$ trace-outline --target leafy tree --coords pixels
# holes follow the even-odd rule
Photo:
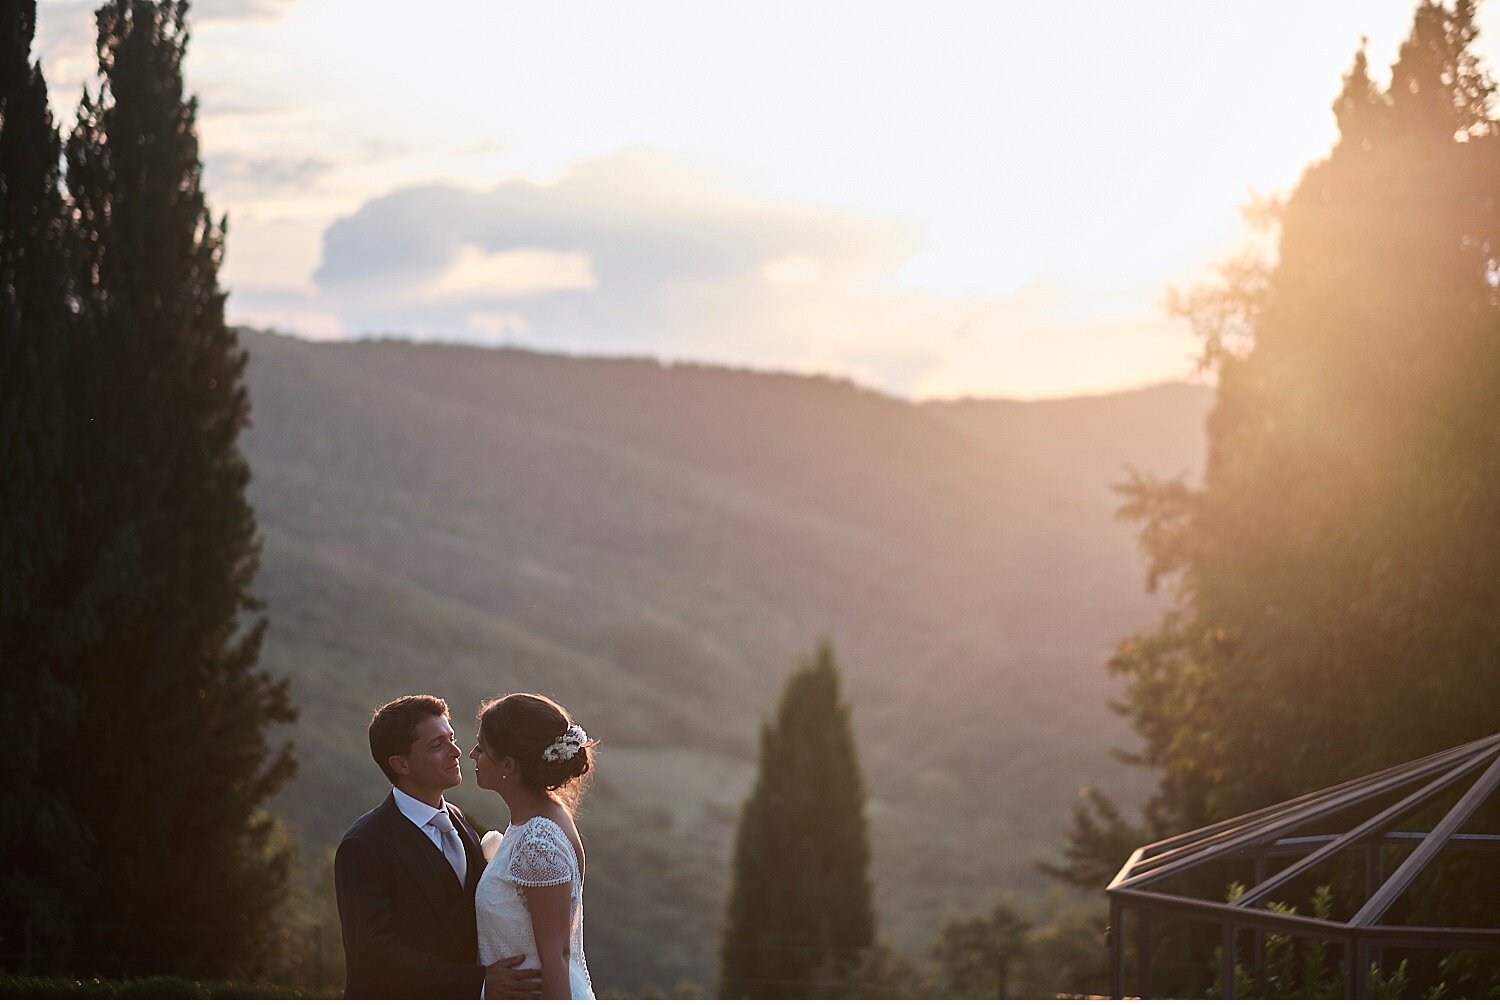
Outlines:
[[[917,966],[883,942],[877,942],[854,956],[852,963],[845,959],[832,964],[814,978],[819,994],[829,999],[846,999],[869,1000],[933,998],[938,989],[927,969]]]
[[[70,896],[63,890],[68,876],[76,880],[80,835],[68,806],[50,796],[51,769],[66,741],[77,700],[66,676],[69,640],[82,630],[73,605],[57,591],[68,538],[63,512],[70,499],[66,460],[68,428],[62,385],[69,346],[67,231],[60,186],[60,142],[49,113],[46,83],[30,56],[36,16],[35,0],[0,0],[0,510],[6,523],[0,541],[0,756],[7,766],[6,791],[10,805],[28,810],[0,815],[0,926],[13,936],[30,923],[32,941],[50,949],[67,937]]]
[[[937,964],[945,997],[982,998],[1010,997],[1010,982],[1016,965],[1026,953],[1026,936],[1033,926],[1013,907],[1008,898],[1001,896],[988,914],[949,918],[944,923],[931,952]]]
[[[212,975],[245,966],[255,955],[285,894],[289,854],[263,807],[295,767],[287,747],[272,750],[267,730],[294,717],[285,683],[255,668],[266,624],[250,588],[260,549],[255,520],[244,494],[250,473],[236,441],[250,414],[243,378],[246,357],[224,320],[224,295],[217,282],[225,228],[205,206],[195,128],[196,102],[183,95],[182,64],[188,39],[185,3],[112,0],[97,11],[100,92],[85,96],[67,150],[67,181],[80,238],[74,277],[82,333],[68,382],[87,435],[71,446],[79,469],[78,516],[69,539],[70,590],[93,598],[98,628],[78,657],[76,684],[84,697],[71,756],[57,784],[96,840],[84,913],[111,926],[91,931],[92,951],[112,960],[103,969]]]
[[[1204,364],[1219,378],[1201,486],[1136,476],[1125,486],[1124,514],[1140,521],[1150,584],[1171,583],[1175,601],[1160,624],[1121,645],[1110,666],[1128,684],[1124,708],[1144,741],[1140,760],[1161,771],[1160,787],[1146,811],[1146,830],[1156,835],[1188,829],[1500,730],[1500,415],[1500,132],[1490,106],[1494,86],[1475,54],[1474,3],[1422,2],[1385,88],[1372,81],[1361,50],[1334,105],[1340,137],[1326,158],[1310,166],[1286,201],[1267,215],[1280,227],[1275,262],[1236,264],[1220,286],[1180,299],[1178,306],[1204,337]],[[1451,897],[1446,917],[1457,924],[1473,898]]]
[[[1084,788],[1075,807],[1073,823],[1067,846],[1063,850],[1064,863],[1037,862],[1036,867],[1043,873],[1091,891],[1103,890],[1135,849],[1145,842],[1144,832],[1126,821],[1116,803],[1098,789],[1090,786]]]
[[[1108,989],[1108,955],[1104,937],[1106,923],[1103,913],[1054,902],[1047,923],[1036,924],[1015,907],[1008,894],[999,894],[988,913],[951,917],[945,921],[930,953],[936,970],[936,986],[925,995],[955,998],[1052,998],[1060,994],[1105,994]]]
[[[721,954],[720,997],[818,997],[831,993],[866,961],[874,945],[875,927],[868,870],[869,857],[863,781],[831,647],[826,643],[788,679],[774,720],[762,728],[758,775],[741,813],[735,844],[732,884]]]
[[[1107,924],[1104,912],[1065,907],[1056,913],[1050,922],[1027,933],[1024,955],[1011,982],[1010,991],[1013,997],[1054,997],[1059,994],[1088,995],[1106,995],[1109,989],[1109,961],[1105,935]]]

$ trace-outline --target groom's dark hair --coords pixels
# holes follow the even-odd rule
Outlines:
[[[411,695],[398,698],[381,706],[373,713],[368,729],[371,754],[377,764],[393,785],[397,778],[389,763],[390,756],[407,756],[415,739],[416,728],[420,722],[433,716],[449,717],[449,707],[443,699],[429,695]]]

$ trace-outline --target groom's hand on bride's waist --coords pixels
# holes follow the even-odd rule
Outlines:
[[[484,995],[485,999],[516,999],[539,998],[541,989],[541,971],[537,969],[516,969],[524,960],[524,956],[514,956],[497,961],[486,968]]]

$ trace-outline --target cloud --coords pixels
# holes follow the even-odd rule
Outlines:
[[[232,316],[272,325],[282,310],[290,328],[298,317],[317,319],[323,336],[332,317],[344,335],[393,334],[494,344],[504,342],[573,353],[634,354],[846,375],[898,393],[1035,393],[1044,386],[1116,386],[1153,377],[1118,369],[1123,353],[1109,353],[1110,372],[1079,364],[1115,309],[1056,284],[1039,283],[1008,296],[947,296],[901,285],[895,278],[921,244],[921,234],[899,222],[857,212],[750,197],[713,172],[658,152],[634,149],[577,165],[551,183],[510,179],[484,191],[450,184],[403,187],[367,202],[327,228],[311,292],[244,289],[231,302]],[[1130,307],[1141,326],[1164,325],[1150,300]]]
[[[358,160],[362,163],[368,164],[372,162],[393,160],[412,153],[411,145],[401,140],[388,137],[369,137],[359,143],[356,148]]]
[[[287,16],[302,0],[194,0],[189,17],[198,22],[220,21],[277,20]]]
[[[206,119],[223,120],[247,120],[288,114],[301,110],[296,106],[284,103],[274,104],[253,100],[220,99],[214,89],[209,89],[199,93],[200,102],[199,117],[200,124]]]
[[[822,274],[823,266],[819,260],[808,255],[792,254],[775,260],[766,264],[762,271],[764,278],[774,286],[804,286],[814,281]]]
[[[306,192],[338,166],[337,162],[317,157],[299,157],[257,156],[230,151],[214,153],[205,160],[205,188],[217,196],[237,197],[266,195],[284,191]]]
[[[475,244],[459,245],[455,259],[433,284],[433,293],[459,298],[475,297],[509,299],[567,290],[594,290],[598,285],[589,255],[577,252],[564,252],[534,248],[522,248],[491,253]]]
[[[632,150],[578,165],[551,184],[511,180],[483,192],[447,185],[403,188],[369,202],[328,229],[315,285],[353,332],[394,331],[491,341],[498,331],[525,333],[528,345],[579,352],[647,352],[741,363],[849,369],[811,345],[845,346],[880,337],[875,318],[853,319],[861,310],[900,291],[875,292],[917,248],[917,234],[900,224],[853,212],[752,199],[734,190],[711,172],[655,152]],[[825,325],[827,301],[844,303],[844,325]],[[883,350],[872,349],[866,361],[878,373]],[[825,329],[814,339],[804,328],[810,323]]]
[[[96,69],[95,45],[97,32],[93,12],[96,5],[93,0],[63,0],[38,5],[33,57],[41,60],[55,110],[74,101],[84,81],[92,77]]]

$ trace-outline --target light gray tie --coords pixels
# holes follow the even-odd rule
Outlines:
[[[454,871],[461,886],[466,882],[467,865],[465,853],[455,826],[446,809],[434,814],[428,824],[437,830],[440,840],[440,848]]]

